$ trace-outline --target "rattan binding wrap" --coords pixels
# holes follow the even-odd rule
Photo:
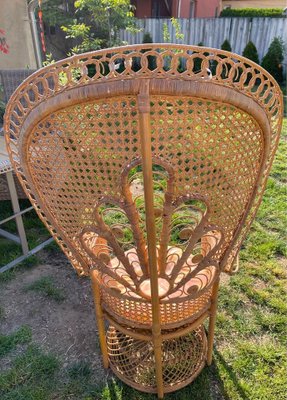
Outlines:
[[[282,95],[275,80],[259,66],[240,56],[219,50],[200,47],[159,44],[137,45],[104,50],[75,56],[39,70],[25,81],[13,95],[8,105],[5,120],[6,139],[10,156],[21,183],[35,208],[78,272],[92,277],[104,364],[108,364],[108,356],[115,372],[132,385],[147,391],[157,391],[159,396],[188,383],[198,374],[205,356],[205,336],[198,322],[210,315],[207,362],[211,362],[218,282],[222,272],[235,273],[234,261],[259,205],[278,143],[282,119]],[[181,348],[187,334],[200,338],[195,369],[178,370],[166,380],[163,368],[165,358],[171,360],[171,347]],[[153,363],[156,386],[147,386],[138,375],[124,369],[119,354],[132,352],[138,343],[123,335],[134,337],[137,331],[139,340],[148,340],[142,349],[148,360],[149,371]],[[111,323],[105,343],[103,319],[105,315]],[[162,330],[171,332],[166,346]],[[120,343],[127,343],[129,351]]]

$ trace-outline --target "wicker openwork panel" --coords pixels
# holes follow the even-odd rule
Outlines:
[[[81,273],[87,273],[91,266],[101,272],[101,283],[111,296],[117,295],[128,300],[148,302],[151,296],[146,231],[147,214],[145,208],[143,181],[142,146],[139,130],[140,107],[148,108],[150,116],[154,204],[153,212],[156,221],[157,262],[161,302],[173,302],[194,299],[208,290],[219,271],[229,265],[258,205],[278,140],[281,114],[281,97],[272,78],[257,66],[229,53],[209,49],[158,45],[145,52],[134,46],[108,52],[102,51],[58,63],[35,74],[23,84],[8,105],[5,128],[9,152],[19,177],[40,214],[75,266]],[[190,285],[199,272],[208,270],[211,277],[207,284]]]
[[[85,260],[88,265],[96,266],[102,273],[101,286],[107,293],[104,297],[111,306],[110,311],[134,321],[141,320],[143,324],[151,324],[149,267],[147,253],[141,148],[139,133],[138,101],[136,96],[124,96],[77,104],[54,112],[38,122],[27,138],[26,149],[27,177],[33,186],[33,193],[40,199],[45,198],[45,206],[53,221],[53,227],[67,238],[70,252]],[[253,117],[234,106],[197,97],[150,96],[151,112],[154,200],[155,208],[160,295],[163,303],[181,303],[174,314],[171,306],[162,306],[162,323],[168,325],[198,315],[200,304],[204,310],[209,306],[209,296],[199,299],[206,292],[210,293],[213,281],[219,272],[221,259],[233,240],[233,235],[244,213],[260,171],[262,157],[264,152],[264,137],[261,129]],[[138,309],[137,317],[131,318],[132,308]],[[148,317],[145,322],[141,312],[145,307]],[[135,305],[142,302],[146,305]]]
[[[138,340],[117,330],[112,325],[107,332],[107,342],[111,367],[115,374],[129,385],[146,392],[157,392],[155,377],[155,365],[153,345],[151,341]],[[163,378],[164,392],[167,393],[178,389],[192,382],[204,367],[206,354],[206,337],[203,325],[185,336],[172,339],[164,340],[162,344],[162,358]]]

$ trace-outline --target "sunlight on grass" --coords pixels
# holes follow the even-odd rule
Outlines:
[[[31,330],[28,326],[24,326],[20,328],[15,332],[14,332],[9,335],[0,335],[0,357],[4,356],[12,350],[14,350],[18,344],[23,344],[31,342],[32,336]]]

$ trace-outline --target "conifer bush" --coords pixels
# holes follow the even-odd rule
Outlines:
[[[281,38],[275,37],[271,43],[267,52],[265,56],[263,57],[261,66],[265,69],[280,83],[283,81],[283,69],[282,64],[284,57],[284,47],[283,42]]]
[[[194,58],[194,61],[193,72],[196,73],[200,71],[201,71],[202,61],[202,59],[200,58]],[[197,46],[202,47],[204,45],[203,42],[199,42]]]
[[[221,48],[222,50],[229,51],[231,52],[232,50],[230,43],[228,40],[229,39],[224,39],[226,40],[222,43]]]
[[[229,39],[225,39],[221,46],[221,49],[225,51],[230,51],[231,53],[232,49],[230,43],[228,40]],[[226,79],[227,78],[229,73],[230,67],[229,65],[226,65],[227,70],[224,70],[221,74],[222,79]],[[223,59],[227,57],[223,55],[219,56]]]
[[[148,66],[150,70],[152,70],[156,69],[157,66],[156,61],[156,57],[154,56],[147,56],[148,62]],[[150,33],[149,32],[145,32],[144,34],[142,43],[144,44],[149,43],[153,43],[152,37]],[[144,52],[146,51],[141,51]]]
[[[253,42],[251,41],[249,41],[245,47],[242,54],[245,57],[258,64],[259,64],[259,59],[257,49]]]

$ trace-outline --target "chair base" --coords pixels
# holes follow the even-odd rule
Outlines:
[[[157,393],[156,379],[155,374],[155,361],[152,341],[139,340],[121,332],[111,325],[107,332],[107,342],[110,367],[116,376],[130,386],[141,391],[151,393]],[[206,362],[207,346],[207,341],[205,331],[202,325],[186,335],[176,338],[164,340],[162,346],[162,361],[164,393],[167,393],[175,391],[187,385],[193,381],[202,370]]]

